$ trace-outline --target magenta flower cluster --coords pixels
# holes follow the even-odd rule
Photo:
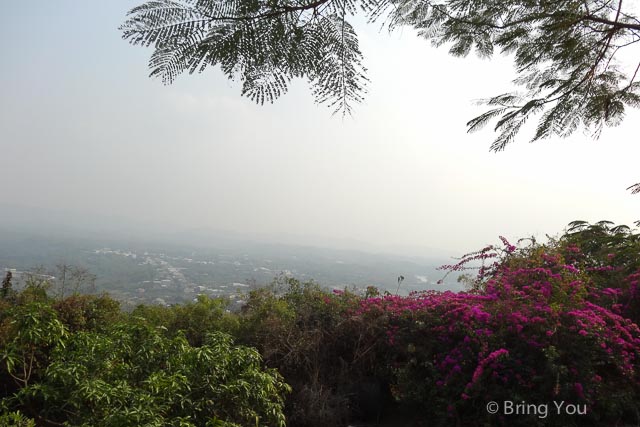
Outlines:
[[[443,412],[456,417],[483,402],[517,395],[533,402],[545,402],[552,398],[588,403],[592,411],[615,404],[620,395],[637,397],[640,389],[640,330],[632,320],[624,317],[624,306],[631,296],[636,297],[640,273],[629,276],[620,287],[598,288],[590,276],[595,271],[569,259],[580,255],[580,247],[569,246],[555,252],[542,249],[519,254],[517,248],[502,237],[504,248],[488,247],[471,255],[468,260],[495,261],[484,268],[481,289],[469,292],[429,291],[414,293],[406,297],[387,295],[361,299],[348,315],[381,326],[384,341],[389,348],[389,364],[398,374],[399,382],[396,388],[398,396],[440,405]],[[601,265],[596,274],[605,274],[617,270],[614,266]],[[466,270],[465,262],[447,267],[455,271]]]

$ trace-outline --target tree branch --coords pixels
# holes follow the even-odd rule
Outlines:
[[[202,14],[212,21],[247,21],[272,18],[278,16],[294,12],[316,9],[318,7],[334,0],[318,0],[314,2],[297,6],[288,6],[286,5],[274,10],[260,14],[251,16],[215,16]]]

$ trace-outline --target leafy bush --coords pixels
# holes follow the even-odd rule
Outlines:
[[[349,421],[373,415],[363,409],[362,398],[368,385],[374,382],[380,389],[378,395],[368,397],[363,400],[377,399],[374,419],[390,399],[386,375],[388,370],[379,351],[385,339],[376,326],[349,315],[358,306],[359,296],[351,292],[338,291],[328,292],[312,281],[304,283],[294,278],[280,277],[270,287],[258,289],[251,292],[240,315],[239,339],[244,343],[256,346],[264,357],[267,365],[277,368],[293,388],[285,409],[290,425],[303,426],[344,425]]]
[[[123,316],[121,311],[119,302],[111,298],[107,295],[100,296],[75,294],[71,296],[53,301],[52,306],[57,312],[60,319],[70,332],[91,330],[96,331],[104,329],[120,320]]]
[[[207,335],[201,347],[191,347],[182,333],[170,338],[162,328],[154,328],[142,319],[131,317],[126,322],[103,327],[100,331],[69,331],[49,304],[35,302],[12,308],[5,321],[10,323],[1,357],[1,371],[15,382],[16,387],[4,395],[0,405],[6,411],[18,409],[34,417],[37,421],[48,425],[65,422],[79,426],[138,426],[142,425],[209,426],[284,426],[283,403],[288,387],[276,371],[263,369],[261,356],[255,349],[234,345],[230,336],[219,332]]]
[[[12,412],[5,414],[0,414],[0,427],[35,427],[35,422],[31,419],[25,417],[18,411],[16,412]]]
[[[196,302],[168,307],[143,305],[138,306],[132,311],[132,316],[145,318],[151,325],[164,327],[170,336],[174,336],[179,332],[184,334],[190,344],[197,347],[202,345],[205,341],[206,335],[214,331],[221,331],[235,335],[238,325],[238,317],[226,311],[229,301],[223,298],[211,298],[205,295],[198,295]]]

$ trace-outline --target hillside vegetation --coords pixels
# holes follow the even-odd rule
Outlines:
[[[543,244],[530,239],[483,248],[446,268],[458,272],[479,267],[477,275],[464,275],[467,292],[416,292],[404,298],[369,287],[364,293],[349,290],[328,292],[316,283],[281,277],[268,287],[250,291],[240,312],[228,312],[224,300],[200,296],[196,302],[169,307],[142,305],[127,314],[108,296],[73,295],[60,300],[46,295],[47,281],[34,279],[18,294],[6,279],[0,299],[0,426],[322,426],[355,423],[420,426],[537,425],[568,426],[638,425],[640,421],[640,295],[640,236],[626,227],[603,222],[594,225],[574,221],[563,235]],[[549,405],[549,413],[491,414],[486,409],[491,401]],[[552,402],[564,402],[561,411]]]

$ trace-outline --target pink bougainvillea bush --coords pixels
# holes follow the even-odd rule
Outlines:
[[[403,298],[390,296],[362,301],[361,316],[387,316],[390,363],[398,376],[395,391],[399,400],[416,404],[426,409],[432,419],[451,418],[472,426],[479,419],[516,424],[532,425],[528,416],[506,421],[487,413],[484,406],[491,401],[512,401],[551,405],[555,401],[586,405],[589,413],[581,419],[546,419],[546,425],[584,425],[605,420],[616,420],[634,408],[638,395],[637,357],[640,346],[640,332],[635,324],[608,310],[587,301],[569,306],[550,304],[547,295],[496,287],[485,295],[444,292],[419,294]]]
[[[640,254],[636,251],[634,259],[626,252],[624,262],[616,262],[616,248],[608,247],[606,256],[596,253],[596,245],[582,249],[579,237],[568,234],[543,246],[533,242],[518,248],[504,239],[500,248],[489,247],[468,256],[449,269],[461,269],[471,261],[483,261],[471,292],[423,292],[404,297],[389,295],[362,299],[353,315],[378,321],[385,318],[389,362],[395,373],[394,391],[398,400],[412,404],[424,412],[427,419],[438,420],[444,425],[619,425],[626,422],[637,426],[640,407],[640,329],[629,316],[635,314],[638,274],[635,270]],[[487,406],[491,401],[499,404],[497,414],[488,413]],[[600,235],[603,241],[615,234],[608,232]],[[621,244],[628,251],[637,250]]]

